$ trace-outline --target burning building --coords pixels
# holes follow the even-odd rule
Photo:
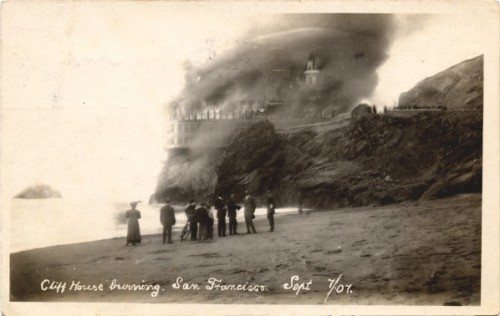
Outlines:
[[[224,147],[230,135],[244,129],[259,120],[267,119],[276,124],[291,126],[306,122],[311,123],[321,120],[329,119],[336,115],[336,107],[333,100],[325,100],[321,94],[323,83],[320,58],[311,52],[305,64],[302,73],[297,73],[295,65],[280,62],[279,57],[284,51],[280,48],[272,48],[271,53],[274,57],[270,68],[265,75],[265,83],[257,94],[257,99],[253,91],[253,97],[243,94],[241,98],[233,98],[229,101],[215,102],[218,98],[214,97],[200,100],[198,106],[188,106],[189,98],[181,98],[173,103],[168,109],[167,136],[166,148],[213,147]],[[189,85],[195,85],[200,80],[199,76],[195,82],[188,82]]]

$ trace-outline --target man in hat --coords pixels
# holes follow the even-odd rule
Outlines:
[[[163,244],[165,244],[167,240],[167,234],[168,236],[168,244],[172,244],[172,227],[176,222],[174,209],[173,208],[170,204],[170,200],[168,197],[166,200],[166,205],[161,208],[160,213],[160,221],[163,226],[163,231],[162,238]]]
[[[216,200],[215,201],[214,206],[217,211],[218,227],[218,237],[225,237],[226,235],[226,224],[225,220],[227,211],[223,200],[221,196],[218,196]]]
[[[202,203],[200,207],[196,209],[195,214],[197,220],[199,225],[198,230],[198,241],[201,242],[207,239],[207,228],[209,220],[208,212],[206,208],[207,204],[206,203]]]
[[[195,212],[196,208],[196,203],[194,200],[190,200],[188,207],[185,209],[185,213],[187,218],[187,220],[190,226],[191,240],[193,241],[197,240],[197,230],[198,232],[197,225],[197,221]]]
[[[253,223],[253,219],[255,218],[254,212],[255,213],[256,206],[255,199],[249,194],[248,190],[245,190],[244,211],[245,222],[247,230],[247,234],[254,233],[255,235],[256,231],[256,230]]]
[[[212,208],[213,207],[208,206],[207,209],[209,219],[207,227],[207,238],[209,239],[213,239],[214,221],[214,214]]]
[[[268,189],[267,194],[267,217],[269,222],[270,228],[269,232],[273,232],[274,230],[274,217],[276,204],[275,203],[275,199],[271,192]]]
[[[229,221],[229,235],[237,235],[237,222],[236,218],[237,216],[237,212],[241,207],[242,206],[236,204],[234,200],[235,199],[234,194],[231,194],[227,203],[227,210]]]

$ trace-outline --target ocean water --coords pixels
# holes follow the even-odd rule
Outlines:
[[[70,201],[63,199],[51,199],[31,200],[13,199],[11,203],[10,222],[10,252],[14,252],[50,246],[115,238],[126,238],[127,229],[125,211],[131,208],[125,203],[117,203],[98,201]],[[136,207],[141,213],[140,226],[142,235],[159,234],[163,231],[159,219],[161,204],[152,205],[140,204]],[[174,228],[174,237],[186,222],[186,217],[184,213],[185,205],[174,205],[177,223]],[[297,208],[281,208],[276,210],[276,214],[297,213]],[[256,217],[265,216],[266,208],[257,208]],[[243,209],[238,212],[238,221],[243,223]]]

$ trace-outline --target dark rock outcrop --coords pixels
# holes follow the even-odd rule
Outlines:
[[[17,194],[14,198],[19,199],[42,199],[57,198],[61,198],[62,196],[60,192],[54,189],[50,186],[45,184],[36,184],[25,189],[21,192]]]
[[[210,199],[214,191],[217,180],[216,170],[220,162],[223,151],[217,148],[208,148],[201,150],[196,150],[182,149],[170,151],[165,164],[160,175],[157,187],[155,192],[151,197],[149,203],[162,202],[168,197],[174,201],[179,202],[185,202],[193,198],[199,201]]]
[[[365,116],[369,116],[374,115],[372,107],[366,104],[359,104],[351,111],[351,115],[352,119],[356,120],[357,119]]]
[[[227,195],[229,191],[240,195],[246,189],[258,195],[264,194],[266,189],[274,187],[283,178],[286,159],[283,140],[275,131],[273,125],[267,121],[261,121],[236,135],[231,141],[222,158],[222,162],[217,170],[217,175],[218,182],[215,190],[216,194],[220,194]],[[224,177],[221,179],[218,178],[220,176]]]

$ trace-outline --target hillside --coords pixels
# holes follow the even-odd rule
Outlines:
[[[308,130],[289,135],[276,134],[271,123],[263,122],[254,125],[249,131],[236,135],[224,154],[222,163],[218,169],[216,192],[241,193],[246,187],[260,197],[269,189],[273,191],[282,205],[295,205],[301,195],[308,207],[331,208],[349,206],[382,205],[412,200],[438,198],[468,192],[481,192],[482,165],[481,160],[482,118],[475,113],[463,112],[446,112],[442,113],[423,113],[410,118],[401,118],[379,115],[364,116],[352,121],[349,127],[321,133]]]
[[[410,106],[414,105],[427,106],[445,106],[449,109],[472,108],[482,108],[483,104],[483,55],[464,61],[421,81],[414,87],[408,91],[400,95],[399,102],[399,106]]]

